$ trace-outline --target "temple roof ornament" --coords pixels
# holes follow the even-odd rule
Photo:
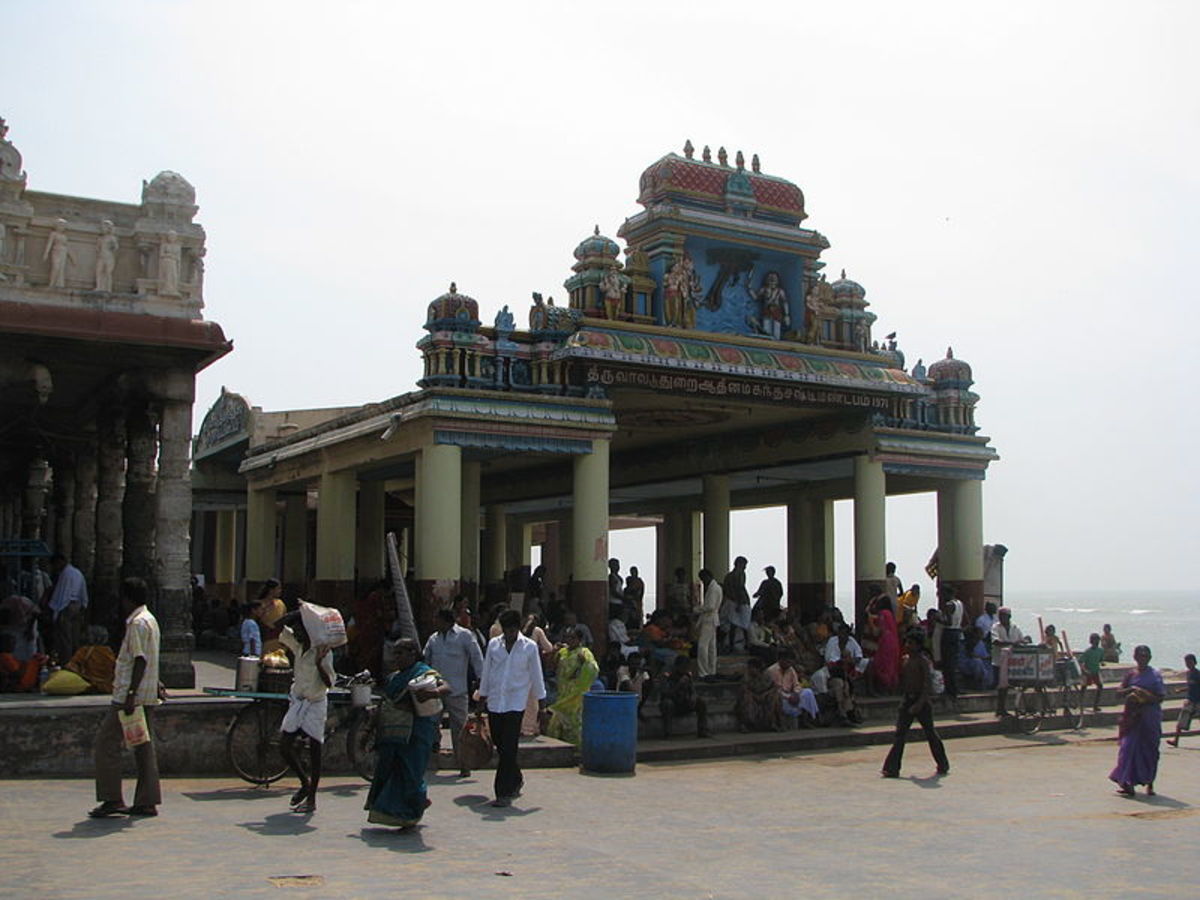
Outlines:
[[[866,290],[858,283],[847,278],[845,269],[842,268],[840,278],[831,284],[835,301],[865,301]]]
[[[425,329],[431,332],[438,331],[460,331],[469,332],[479,329],[478,302],[467,295],[458,293],[456,283],[451,282],[448,292],[438,297],[429,304]]]
[[[615,260],[620,253],[620,249],[616,242],[600,233],[598,225],[596,225],[592,234],[579,243],[574,252],[574,257],[582,263],[597,258],[607,260]]]
[[[15,146],[7,139],[8,127],[4,118],[0,118],[0,180],[11,182],[24,182],[26,176],[22,169],[22,156]]]
[[[694,147],[689,138],[685,143],[683,150],[685,157],[690,160],[694,155]]]
[[[954,357],[952,347],[948,347],[945,359],[934,362],[928,369],[928,379],[939,389],[956,389],[965,390],[973,384],[972,371],[970,365],[963,360]]]
[[[740,154],[741,164],[735,169],[729,165],[728,154],[722,147],[718,153],[718,163],[713,163],[710,148],[705,146],[700,160],[671,153],[659,159],[641,174],[638,203],[647,208],[664,203],[696,209],[723,211],[728,208],[727,199],[733,179],[734,194],[745,194],[753,199],[751,217],[797,226],[806,218],[803,193],[797,185],[783,179],[763,174],[754,156],[750,171],[744,167],[744,154]]]

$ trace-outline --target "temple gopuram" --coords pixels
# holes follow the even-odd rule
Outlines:
[[[160,675],[169,687],[193,685],[189,529],[191,518],[190,450],[195,374],[233,349],[218,324],[202,320],[205,231],[195,220],[195,190],[180,174],[164,170],[142,186],[140,203],[125,203],[29,190],[20,155],[0,118],[0,558],[11,571],[50,551],[60,552],[85,574],[91,601],[88,618],[118,637],[123,627],[116,595],[121,577],[143,576],[152,588],[162,632]]]
[[[885,578],[887,496],[936,492],[940,584],[954,588],[975,615],[983,601],[982,481],[995,452],[977,430],[971,368],[948,351],[934,364],[907,366],[892,334],[879,340],[865,289],[845,275],[829,281],[820,258],[830,242],[806,225],[804,194],[796,184],[762,172],[757,156],[696,153],[689,141],[682,154],[667,154],[642,172],[637,211],[615,231],[625,248],[596,228],[577,245],[561,302],[536,292],[519,325],[513,303],[500,303],[486,325],[478,302],[455,285],[427,305],[420,389],[271,435],[240,433],[238,473],[245,479],[245,575],[250,587],[285,570],[306,578],[303,589],[318,602],[346,607],[359,582],[382,575],[385,530],[401,525],[418,586],[418,616],[424,619],[457,594],[495,590],[507,573],[529,563],[531,542],[541,543],[547,588],[564,595],[597,637],[606,634],[608,534],[612,523],[656,525],[658,597],[670,573],[681,565],[692,579],[702,565],[720,577],[730,569],[730,510],[787,505],[788,605],[807,620],[833,599],[833,501],[853,499],[856,612],[861,618],[869,585]],[[205,444],[202,430],[198,460],[222,443]]]

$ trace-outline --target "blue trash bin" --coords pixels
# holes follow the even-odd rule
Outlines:
[[[589,691],[583,696],[581,760],[583,770],[598,773],[631,773],[635,771],[638,726],[637,713],[639,694],[632,692],[602,691]]]

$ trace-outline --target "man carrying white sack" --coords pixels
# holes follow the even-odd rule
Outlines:
[[[330,654],[332,643],[315,644],[300,610],[286,614],[279,622],[282,628],[279,640],[293,655],[293,681],[289,694],[289,706],[281,725],[280,753],[300,780],[300,787],[291,799],[291,809],[308,814],[315,812],[317,791],[321,773],[321,757],[327,714],[327,692],[333,683],[335,674]],[[306,772],[298,757],[296,743],[302,732],[308,738],[309,762]]]

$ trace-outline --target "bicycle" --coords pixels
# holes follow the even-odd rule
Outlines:
[[[1083,726],[1084,713],[1081,674],[1076,659],[1054,660],[1048,650],[1036,648],[1020,649],[1020,655],[1033,657],[1032,664],[1017,676],[1013,713],[1018,730],[1028,735],[1037,733],[1045,720],[1061,710],[1069,728],[1076,731]],[[1013,669],[1010,661],[1010,684],[1013,683]]]
[[[243,698],[251,701],[237,712],[226,730],[226,754],[231,767],[244,780],[254,785],[267,786],[282,778],[289,769],[280,751],[281,726],[288,707],[288,698],[286,694],[205,688],[205,692],[213,695]],[[331,716],[326,724],[326,744],[344,725],[346,729],[346,754],[355,772],[369,782],[373,774],[374,762],[375,718],[374,708],[353,706],[349,704],[350,693],[330,693],[331,704],[335,710],[350,705],[350,713]],[[373,682],[369,671],[352,676],[342,676],[335,683],[336,688],[349,688]]]

